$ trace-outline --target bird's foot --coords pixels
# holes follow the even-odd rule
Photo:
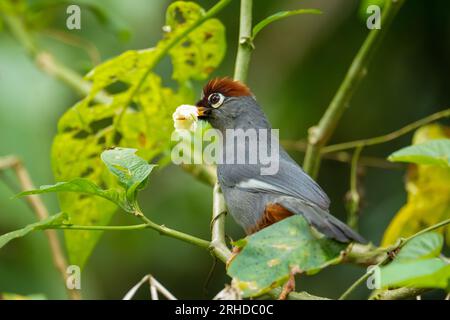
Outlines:
[[[232,249],[231,256],[229,258],[226,262],[226,268],[227,270],[230,264],[236,256],[240,253],[241,249],[242,248],[237,247],[233,247]]]

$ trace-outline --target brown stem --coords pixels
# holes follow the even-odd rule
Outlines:
[[[56,268],[59,272],[64,282],[68,296],[73,300],[77,300],[81,299],[80,291],[76,290],[71,290],[66,287],[67,273],[66,273],[68,265],[58,238],[56,231],[52,230],[46,230],[45,233],[46,234],[51,251],[53,263]],[[29,174],[19,158],[12,156],[9,156],[0,158],[0,171],[10,168],[15,172],[19,181],[22,191],[31,190],[35,189]],[[35,213],[39,220],[45,219],[49,216],[48,211],[41,199],[36,195],[25,197],[25,199],[28,203]]]

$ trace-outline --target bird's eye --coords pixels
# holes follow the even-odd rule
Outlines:
[[[225,97],[222,94],[218,93],[211,93],[213,94],[209,95],[208,100],[210,104],[213,108],[217,108],[221,106],[223,102]]]

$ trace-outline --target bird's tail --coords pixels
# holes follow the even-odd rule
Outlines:
[[[346,243],[350,242],[367,243],[367,241],[360,235],[338,219],[325,210],[311,204],[309,204],[299,199],[289,197],[285,197],[278,203],[293,213],[302,215],[308,222],[311,225],[326,236],[341,242]]]

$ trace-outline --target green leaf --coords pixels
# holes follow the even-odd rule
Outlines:
[[[438,165],[444,167],[450,167],[450,139],[435,139],[419,144],[406,147],[392,154],[387,159],[394,162],[408,162],[417,164],[434,165]]]
[[[395,243],[398,238],[411,236],[424,228],[435,224],[450,218],[450,167],[446,166],[426,165],[419,164],[408,166],[406,178],[407,203],[401,208],[390,223],[384,234],[382,242],[382,246],[388,246]],[[438,139],[446,139],[450,138],[450,127],[437,124],[430,124],[420,128],[414,133],[413,140],[413,146],[418,145]],[[446,234],[446,238],[447,244],[450,244],[450,226],[438,229],[442,234]]]
[[[252,37],[255,38],[258,33],[269,24],[274,22],[294,15],[305,14],[321,14],[323,13],[319,10],[315,9],[298,9],[300,10],[286,11],[282,11],[272,15],[268,17],[261,21],[253,28]]]
[[[447,264],[442,260],[438,258],[433,258],[431,259],[420,260],[403,263],[392,263],[382,268],[380,273],[381,285],[383,287],[389,287],[393,286],[397,287],[404,286],[419,288],[440,288],[445,289],[449,288],[450,272],[450,265]]]
[[[430,232],[414,238],[407,242],[397,255],[395,261],[401,262],[405,262],[413,260],[420,260],[439,256],[443,246],[443,238],[441,234],[434,232]]]
[[[9,242],[14,239],[22,237],[33,231],[37,230],[44,229],[49,226],[62,224],[64,221],[68,219],[68,215],[65,213],[61,213],[54,215],[47,218],[38,222],[28,225],[21,229],[14,231],[8,233],[0,236],[0,249]]]
[[[99,65],[89,72],[85,79],[92,84],[90,93],[66,112],[61,118],[58,124],[58,132],[54,140],[52,150],[52,166],[56,181],[70,181],[75,178],[85,178],[90,180],[102,189],[118,189],[118,181],[102,164],[100,154],[106,149],[113,147],[135,148],[145,161],[150,161],[167,152],[170,146],[170,137],[173,130],[172,115],[177,106],[195,102],[196,95],[190,80],[205,80],[221,62],[225,53],[225,37],[223,25],[217,19],[208,19],[191,34],[173,47],[172,41],[206,13],[201,7],[191,2],[181,1],[170,4],[167,14],[167,25],[162,38],[153,48],[142,50],[130,50]],[[59,197],[61,209],[68,212],[74,224],[87,225],[107,225],[118,207],[106,199],[74,193],[61,193]],[[102,232],[72,231],[64,231],[70,262],[83,267]],[[168,50],[172,63],[173,77],[176,81],[173,87],[164,86],[161,77],[152,70]],[[95,98],[99,92],[107,92],[110,98],[100,102]]]
[[[233,284],[240,289],[245,297],[251,297],[263,294],[272,288],[277,287],[285,283],[291,273],[300,272],[310,274],[318,272],[323,268],[339,261],[340,253],[347,246],[323,237],[314,232],[303,217],[296,215],[279,222],[233,244],[242,250],[232,261],[227,273],[233,278]]]
[[[59,182],[53,185],[42,185],[39,189],[31,190],[19,193],[17,196],[24,196],[36,194],[52,193],[57,192],[73,192],[98,196],[108,200],[118,205],[128,212],[133,212],[133,207],[126,201],[124,192],[117,191],[112,189],[104,190],[99,187],[88,179],[81,178],[77,178],[67,182]]]
[[[108,168],[110,172],[114,174],[118,178],[119,182],[126,190],[127,196],[130,200],[135,201],[136,191],[143,188],[148,180],[148,176],[156,165],[149,165],[146,161],[135,154],[137,150],[128,148],[116,148],[104,151],[101,155],[101,158]]]
[[[430,232],[411,239],[400,251],[392,262],[386,266],[381,267],[380,272],[381,287],[406,286],[420,288],[440,288],[447,289],[449,284],[450,274],[450,266],[443,259],[439,258],[443,245],[443,236],[435,232]]]

